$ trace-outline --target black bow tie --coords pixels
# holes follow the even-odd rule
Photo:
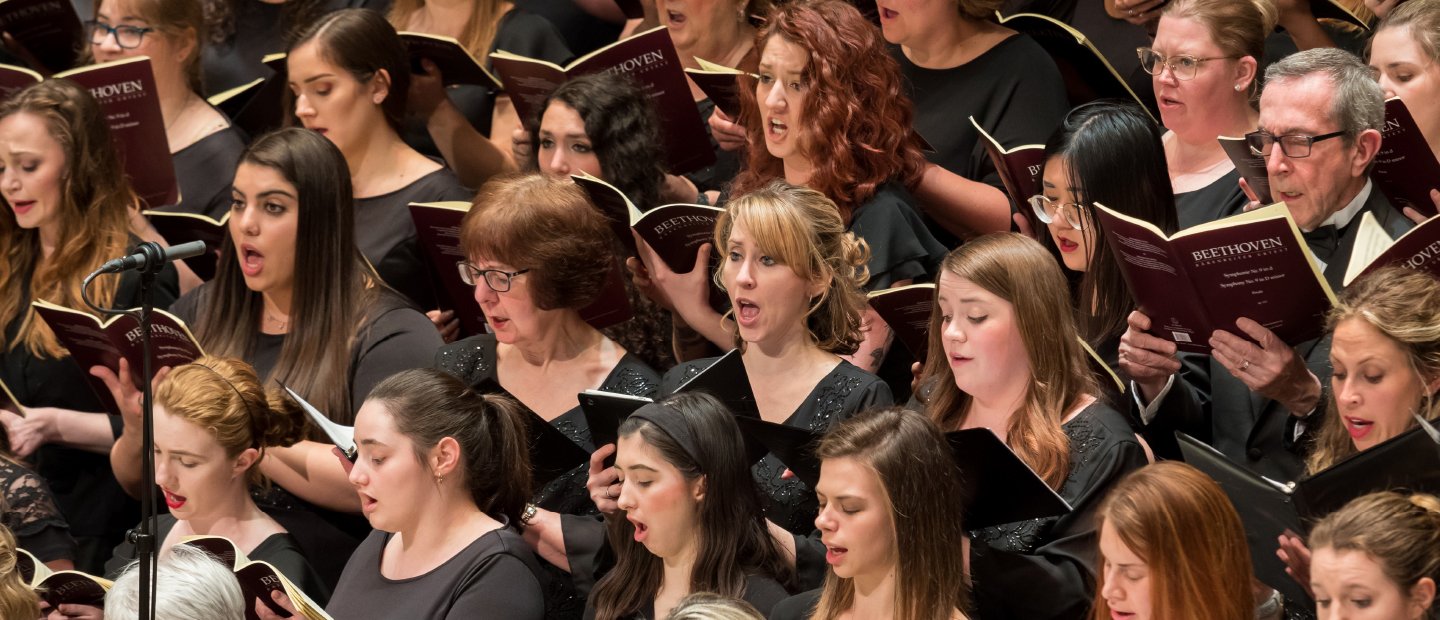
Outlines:
[[[1309,232],[1303,232],[1303,237],[1311,251],[1320,260],[1325,261],[1335,250],[1338,245],[1339,235],[1335,225],[1326,225]]]

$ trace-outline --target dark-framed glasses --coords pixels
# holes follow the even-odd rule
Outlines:
[[[510,291],[515,277],[530,272],[530,268],[511,272],[495,269],[481,269],[465,261],[457,261],[457,266],[461,279],[466,285],[475,286],[483,280],[487,287],[498,293],[504,293]]]
[[[127,25],[112,26],[93,20],[86,20],[84,25],[90,41],[93,45],[103,45],[109,36],[114,35],[118,46],[123,49],[135,49],[141,45],[145,34],[156,31],[150,27],[139,27]]]
[[[1147,73],[1153,76],[1159,76],[1167,66],[1177,80],[1186,81],[1193,79],[1204,62],[1214,60],[1224,60],[1240,58],[1236,56],[1212,57],[1198,57],[1187,55],[1178,55],[1167,57],[1147,47],[1139,47],[1137,51],[1141,66]]]
[[[1246,134],[1245,138],[1251,152],[1256,156],[1269,157],[1273,150],[1273,146],[1278,143],[1282,152],[1286,157],[1294,159],[1308,157],[1311,153],[1314,143],[1346,135],[1347,131],[1338,131],[1316,136],[1311,136],[1300,134],[1275,135],[1265,131],[1261,130]]]
[[[1075,230],[1082,230],[1083,221],[1081,214],[1081,209],[1087,206],[1077,203],[1065,203],[1052,199],[1041,194],[1037,194],[1027,200],[1039,220],[1048,225],[1060,218]]]

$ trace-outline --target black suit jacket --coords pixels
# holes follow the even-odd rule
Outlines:
[[[1182,431],[1210,444],[1230,459],[1260,474],[1282,482],[1298,479],[1304,471],[1303,461],[1309,444],[1306,436],[1295,437],[1297,416],[1310,412],[1290,412],[1278,403],[1253,392],[1208,355],[1181,354],[1182,371],[1160,404],[1154,418],[1142,433],[1160,458],[1179,459],[1180,455],[1174,436],[1176,430]],[[1312,251],[1326,266],[1323,275],[1333,290],[1340,291],[1363,214],[1369,211],[1393,239],[1414,225],[1387,201],[1378,187],[1372,185],[1371,193],[1364,206],[1343,229],[1337,230],[1338,242],[1333,250],[1325,251],[1312,247]],[[1328,385],[1331,368],[1329,360],[1330,336],[1302,343],[1294,348],[1323,385]],[[1323,400],[1316,412],[1324,410]],[[1317,425],[1307,424],[1307,430]]]

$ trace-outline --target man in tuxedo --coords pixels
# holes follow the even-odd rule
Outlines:
[[[1134,311],[1120,345],[1120,367],[1133,379],[1132,390],[1146,437],[1161,457],[1178,457],[1172,432],[1179,429],[1211,444],[1230,459],[1274,480],[1291,481],[1303,474],[1304,437],[1326,406],[1324,388],[1330,375],[1329,337],[1290,347],[1264,326],[1244,317],[1236,322],[1236,331],[1216,330],[1209,339],[1212,355],[1177,355],[1174,343],[1148,334],[1151,318]],[[1393,208],[1367,176],[1381,142],[1384,113],[1384,95],[1364,64],[1347,52],[1325,47],[1288,56],[1268,68],[1260,105],[1259,130],[1247,136],[1252,148],[1265,157],[1273,198],[1285,202],[1332,289],[1340,289],[1363,213],[1370,212],[1393,237],[1414,225]]]

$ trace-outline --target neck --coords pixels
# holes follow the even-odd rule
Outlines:
[[[1214,118],[1192,127],[1173,130],[1176,138],[1176,147],[1174,151],[1174,161],[1170,162],[1172,169],[1185,170],[1214,159],[1217,154],[1224,154],[1217,140],[1218,136],[1241,137],[1258,128],[1258,112],[1242,99],[1234,104],[1215,111]]]
[[[287,287],[283,290],[275,290],[262,292],[263,308],[265,312],[288,319],[292,309],[293,289]]]
[[[490,524],[494,528],[500,524],[485,514],[476,506],[467,492],[462,488],[448,487],[434,495],[435,500],[420,508],[418,518],[408,527],[399,532],[406,554],[418,553],[422,554],[446,548],[456,537],[472,536],[476,524]]]
[[[691,68],[700,68],[695,58],[702,58],[708,61],[733,67],[738,65],[740,61],[753,45],[755,30],[747,23],[737,19],[733,21],[725,20],[694,45],[688,46],[684,49],[677,49],[683,66]]]
[[[53,255],[58,242],[58,238],[59,232],[56,226],[42,226],[37,229],[39,239],[41,247],[42,257],[47,258]]]
[[[377,183],[382,183],[396,170],[400,160],[400,154],[408,148],[394,131],[385,122],[383,115],[376,121],[383,125],[376,130],[357,134],[356,138],[357,142],[343,151],[354,187],[356,199],[370,197],[369,192],[363,189]]]
[[[807,185],[813,173],[813,165],[809,158],[802,155],[796,154],[782,160],[783,164],[785,180],[792,185],[803,186]]]
[[[995,389],[980,393],[971,393],[972,399],[965,416],[965,428],[985,427],[989,428],[1005,441],[1010,419],[1023,404],[1028,382],[1032,379],[1027,372],[1023,376],[1024,381],[1012,381],[1007,385],[998,385]]]
[[[692,571],[695,560],[695,548],[692,542],[674,556],[662,558],[663,568],[661,590],[668,591],[677,589],[688,594],[691,584]],[[663,613],[664,610],[657,609],[656,613]]]
[[[182,71],[178,67],[173,71],[169,72],[163,76],[156,74],[156,88],[163,119],[166,127],[171,128],[190,102],[196,96],[190,88]]]
[[[854,598],[852,602],[851,617],[881,620],[886,620],[895,617],[895,570],[892,564],[884,573],[856,575],[852,582],[854,590]]]
[[[539,336],[513,345],[527,364],[544,367],[552,363],[571,360],[596,347],[604,340],[605,336],[587,323],[574,310],[557,310],[552,316],[551,320],[541,322]]]
[[[956,15],[949,23],[940,24],[926,32],[913,37],[916,41],[911,44],[902,44],[902,51],[909,60],[918,66],[930,69],[944,69],[959,66],[972,51],[968,43],[978,35],[986,31],[988,25]]]
[[[224,498],[217,499],[218,504],[207,508],[210,515],[186,519],[186,523],[195,534],[221,536],[235,540],[239,535],[245,523],[257,519],[264,519],[264,514],[254,503],[250,496],[242,476],[239,481]]]
[[[770,371],[783,373],[787,370],[793,370],[813,358],[830,355],[821,350],[809,338],[803,324],[780,338],[756,342],[747,342],[741,356],[746,366],[763,374]]]

